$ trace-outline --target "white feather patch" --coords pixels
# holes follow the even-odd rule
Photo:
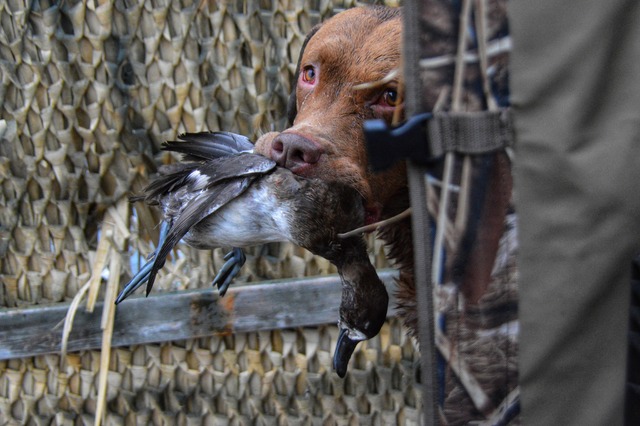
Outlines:
[[[199,170],[196,169],[189,174],[189,180],[190,178],[193,182],[196,189],[201,189],[207,186],[209,182],[209,177],[205,175],[202,175]]]

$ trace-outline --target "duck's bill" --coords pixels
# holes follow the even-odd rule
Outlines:
[[[350,359],[357,345],[362,339],[354,339],[349,336],[349,330],[346,328],[341,328],[340,331],[334,354],[333,363],[333,367],[340,378],[344,378],[347,370]]]

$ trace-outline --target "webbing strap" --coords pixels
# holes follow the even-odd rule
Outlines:
[[[446,112],[417,114],[408,119],[403,125],[390,129],[383,120],[370,120],[365,123],[364,128],[369,155],[369,162],[376,171],[383,170],[393,165],[396,161],[409,158],[417,164],[428,165],[439,159],[447,152],[455,152],[468,155],[484,154],[500,150],[513,145],[514,135],[511,115],[508,109],[496,111],[488,111],[453,113]]]
[[[440,157],[447,152],[456,152],[471,155],[483,154],[500,150],[513,145],[514,135],[511,117],[508,108],[497,111],[489,111],[454,113],[435,113],[427,122],[427,139],[430,146],[431,156]]]
[[[408,161],[408,174],[411,203],[413,207],[412,222],[414,249],[414,266],[418,321],[418,333],[420,346],[422,394],[422,410],[420,424],[427,426],[437,426],[439,422],[438,376],[437,371],[432,287],[430,283],[431,269],[431,248],[430,225],[427,207],[426,185],[424,183],[424,168],[416,167]],[[419,0],[407,0],[403,16],[404,27],[403,38],[404,71],[406,86],[406,111],[410,116],[427,110],[422,95],[424,91],[420,74],[419,62],[422,52],[420,15],[422,17],[422,6]],[[394,151],[393,146],[391,151],[380,153],[383,157]],[[424,136],[420,143],[424,148]],[[375,167],[369,156],[370,164]]]

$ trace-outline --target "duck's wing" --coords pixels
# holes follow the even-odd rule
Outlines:
[[[144,189],[143,195],[137,198],[142,198],[147,202],[160,200],[180,190],[185,189],[192,194],[202,190],[206,191],[224,181],[250,175],[263,175],[269,173],[275,169],[276,163],[272,160],[262,156],[253,154],[239,154],[237,155],[216,158],[202,163],[183,163],[171,165],[162,169],[160,175]]]
[[[193,227],[205,218],[213,214],[228,203],[243,193],[254,181],[275,169],[275,162],[262,156],[250,154],[242,154],[209,161],[189,173],[188,181],[189,197],[185,197],[186,203],[174,217],[172,226],[163,243],[159,248],[149,275],[147,286],[147,295],[151,289],[158,270],[163,266],[167,256],[172,249],[189,231]],[[161,184],[156,190],[162,191]]]
[[[242,153],[252,153],[255,145],[245,136],[229,132],[200,132],[198,133],[187,133],[179,135],[179,141],[170,141],[163,143],[162,148],[164,150],[180,153],[184,155],[185,160],[198,161],[205,161],[237,154]]]
[[[151,292],[158,270],[164,266],[168,254],[189,230],[207,216],[214,213],[220,208],[244,192],[257,177],[256,175],[232,180],[225,184],[216,185],[188,200],[186,206],[177,217],[168,218],[162,222],[160,236],[156,250],[152,253],[151,257],[125,286],[118,296],[115,303],[120,303],[146,282],[146,296]],[[234,269],[234,263],[227,261],[229,270],[227,273],[230,277],[221,291],[222,297],[231,280],[237,273],[243,262]]]

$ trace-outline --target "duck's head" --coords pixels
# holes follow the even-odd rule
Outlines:
[[[340,308],[339,335],[334,354],[333,365],[340,378],[345,376],[349,361],[357,345],[361,341],[370,339],[378,334],[386,318],[389,298],[385,286],[379,278],[373,266],[367,257],[354,257],[338,267],[342,282],[342,298]]]

